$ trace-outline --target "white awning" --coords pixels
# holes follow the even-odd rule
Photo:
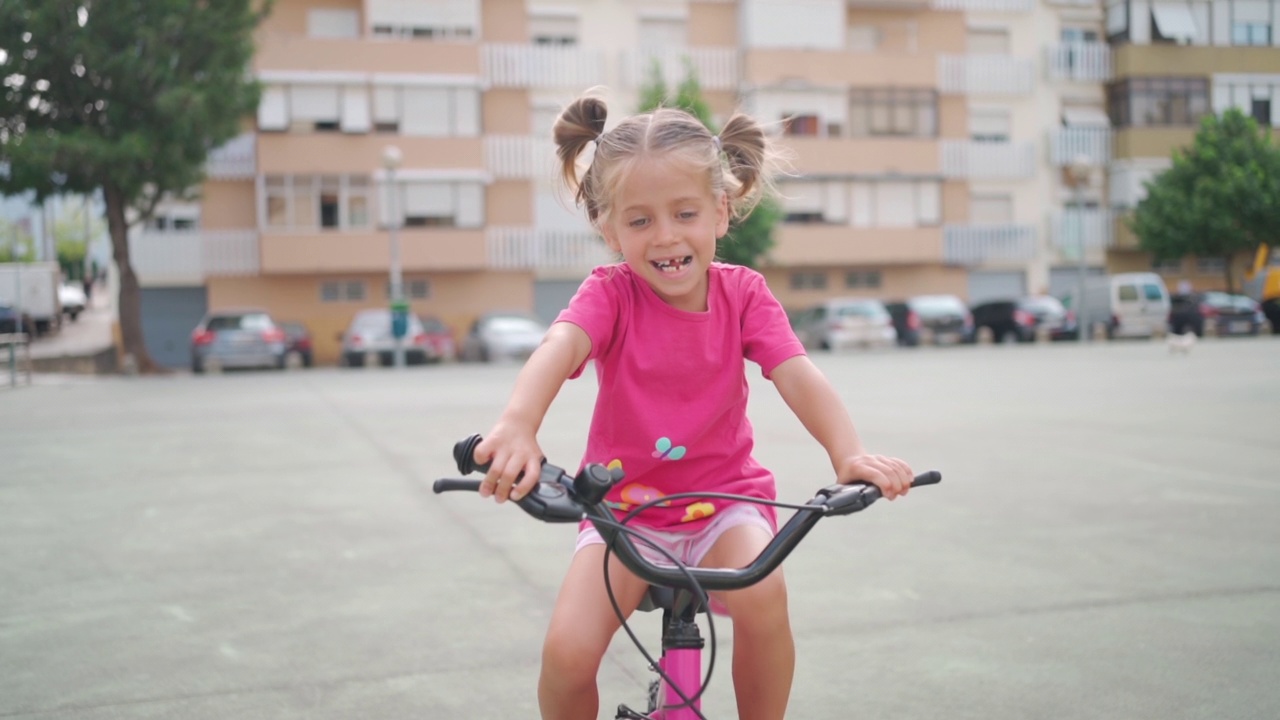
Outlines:
[[[1189,5],[1184,2],[1155,2],[1152,6],[1152,12],[1158,29],[1161,35],[1166,38],[1189,42],[1195,39],[1197,32],[1195,21],[1192,15]]]
[[[1065,107],[1062,111],[1062,119],[1064,124],[1069,127],[1110,127],[1110,119],[1103,109],[1096,107]]]

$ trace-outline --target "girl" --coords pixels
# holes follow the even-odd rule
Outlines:
[[[877,485],[889,500],[907,492],[913,473],[903,460],[866,453],[837,394],[806,355],[761,275],[749,269],[714,262],[717,240],[726,234],[731,219],[747,214],[767,187],[774,154],[761,127],[749,117],[735,114],[717,137],[686,112],[667,108],[631,117],[605,133],[606,105],[590,96],[571,103],[554,127],[563,178],[605,241],[625,262],[596,269],[585,281],[520,372],[506,409],[473,453],[478,461],[493,463],[480,492],[501,502],[529,492],[544,457],[535,434],[565,379],[578,377],[588,360],[594,360],[600,388],[583,461],[622,467],[626,479],[607,498],[619,511],[657,497],[696,489],[774,499],[774,477],[752,458],[753,436],[746,414],[748,389],[744,359],[757,363],[798,418],[827,451],[839,482],[866,481]],[[608,602],[601,570],[605,545],[590,524],[584,526],[554,609],[543,652],[538,696],[543,719],[596,719],[598,710],[597,670],[619,622]],[[794,649],[781,570],[749,589],[715,595],[715,603],[734,623],[733,676],[740,719],[779,720],[785,715],[794,667]],[[777,526],[773,510],[750,503],[681,500],[653,508],[636,518],[688,565],[743,568],[766,546]],[[629,615],[641,600],[647,586],[611,557],[610,575],[620,608]],[[594,142],[594,157],[579,178],[579,156]]]

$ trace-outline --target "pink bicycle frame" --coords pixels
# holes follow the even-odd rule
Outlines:
[[[702,681],[701,650],[694,648],[668,649],[659,661],[659,666],[671,680],[688,698],[697,693]],[[672,709],[659,709],[653,714],[654,720],[698,720],[698,715],[694,709],[700,709],[700,699],[694,699],[693,708],[679,707],[684,703],[677,691],[663,682],[659,698],[664,706]]]

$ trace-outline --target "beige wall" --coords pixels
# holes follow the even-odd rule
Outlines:
[[[737,13],[738,7],[736,3],[709,2],[697,2],[696,0],[689,3],[689,12],[687,30],[690,43],[700,46],[736,46],[738,42],[738,22]]]
[[[939,137],[950,139],[969,139],[969,119],[968,100],[967,96],[951,95],[940,95],[938,99],[939,128]]]
[[[210,180],[201,187],[201,204],[200,223],[203,228],[213,230],[248,229],[256,229],[257,222],[255,184],[253,180],[239,181],[226,181]]]
[[[486,188],[486,224],[493,226],[529,226],[534,224],[533,181],[495,181]]]
[[[969,217],[970,187],[966,181],[943,181],[942,188],[942,219],[944,223],[966,223]]]
[[[825,265],[889,264],[900,265],[905,264],[938,263],[942,261],[942,227],[904,228],[856,228],[846,225],[821,225],[781,224],[776,229],[776,244],[769,254],[770,264],[789,267]]]
[[[900,300],[915,295],[936,293],[953,294],[965,299],[967,292],[967,274],[963,269],[934,266],[883,267],[874,265],[855,265],[836,267],[820,265],[806,268],[788,268],[766,267],[761,270],[770,288],[782,305],[790,311],[799,310],[830,298],[843,297],[865,297],[887,301]],[[823,273],[827,278],[827,290],[792,290],[790,286],[791,274],[799,271]],[[844,285],[846,272],[852,271],[879,270],[881,274],[881,287],[848,289]]]
[[[798,77],[806,79],[809,83],[822,86],[875,87],[895,86],[921,88],[937,86],[937,60],[934,54],[902,54],[841,52],[837,51],[750,49],[745,52],[744,78],[747,83],[758,86],[773,86]]]
[[[277,319],[303,322],[311,331],[314,341],[316,363],[333,365],[338,359],[340,342],[338,338],[358,310],[375,307],[386,307],[387,272],[351,272],[331,275],[268,276],[245,278],[211,278],[207,286],[210,309],[248,306],[264,308]],[[428,279],[431,285],[431,298],[411,302],[413,313],[437,315],[453,329],[455,338],[459,339],[477,315],[492,308],[533,309],[533,278],[529,273],[459,272],[455,273],[405,273],[405,280]],[[364,302],[320,302],[320,284],[327,280],[364,280],[369,294]]]
[[[483,132],[491,134],[529,135],[532,125],[529,96],[526,90],[497,89],[485,91],[482,95]]]
[[[390,266],[389,236],[387,232],[370,231],[365,232],[286,233],[264,231],[260,238],[262,274],[302,274],[344,272],[378,272]],[[474,270],[486,267],[486,249],[483,230],[405,228],[398,232],[402,265],[405,272],[443,270]]]
[[[482,37],[484,42],[497,43],[525,43],[529,40],[527,16],[523,0],[482,0],[481,5],[482,21]]]
[[[258,138],[258,171],[265,174],[370,173],[381,168],[384,147],[395,144],[403,154],[402,168],[462,169],[479,171],[485,168],[482,138],[447,138],[417,137],[388,134],[351,135],[339,133],[261,133]]]
[[[1275,73],[1280,66],[1280,48],[1208,46],[1152,45],[1122,44],[1113,48],[1113,64],[1115,80],[1119,80],[1129,76],[1163,76],[1174,74],[1181,76],[1208,76],[1218,73]]]
[[[907,175],[937,175],[940,170],[940,155],[938,141],[933,138],[871,138],[831,139],[800,137],[784,137],[785,144],[795,151],[794,167],[803,174],[874,174],[899,173]]]
[[[329,72],[394,73],[414,74],[433,73],[473,76],[481,75],[480,47],[479,43],[318,38],[282,32],[260,32],[258,40],[259,49],[254,59],[254,69],[259,70]]]

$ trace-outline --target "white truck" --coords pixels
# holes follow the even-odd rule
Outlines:
[[[37,336],[60,328],[62,313],[59,292],[62,276],[61,268],[57,262],[36,262],[32,263],[0,263],[0,304],[14,308],[31,318]]]

